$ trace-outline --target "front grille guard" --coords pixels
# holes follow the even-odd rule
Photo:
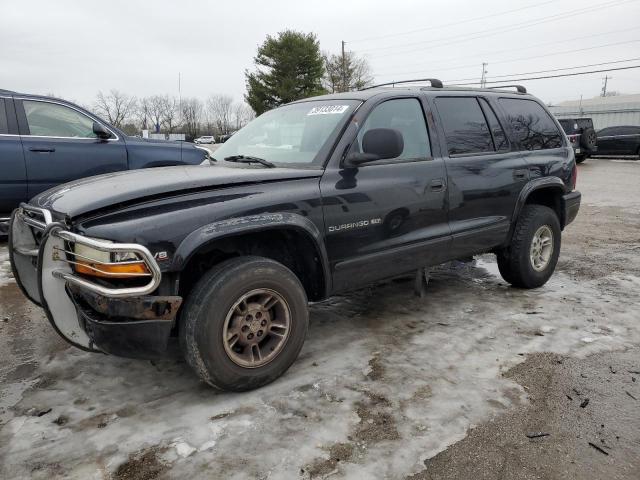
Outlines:
[[[88,238],[59,228],[53,228],[49,234],[64,240],[68,245],[79,244],[107,253],[135,253],[140,260],[110,263],[98,262],[93,259],[74,253],[72,247],[70,250],[58,248],[54,250],[55,259],[69,264],[73,267],[81,262],[74,261],[78,257],[82,257],[83,260],[92,261],[106,265],[120,265],[145,263],[149,273],[142,274],[131,274],[130,277],[149,277],[149,282],[143,286],[111,288],[100,285],[70,272],[62,270],[54,270],[53,275],[77,286],[106,297],[119,298],[151,294],[159,285],[161,280],[161,271],[149,250],[144,246],[136,244],[112,243]],[[94,266],[89,266],[83,262],[83,266],[87,267],[99,273],[109,276],[109,272],[103,271]],[[69,260],[69,256],[73,256],[74,260]]]
[[[53,222],[51,213],[47,210],[39,208],[23,203],[22,203],[17,214],[24,223],[42,232],[46,229],[47,225]]]
[[[64,248],[54,247],[54,260],[65,262],[71,266],[72,272],[61,270],[54,270],[53,275],[75,285],[106,297],[117,298],[149,294],[159,286],[161,278],[161,272],[157,263],[148,249],[142,245],[115,243],[87,238],[56,226],[51,229],[50,234],[63,240],[71,248]],[[78,259],[82,261],[83,266],[103,275],[107,278],[115,275],[100,269],[90,263],[101,263],[105,265],[111,265],[115,263],[105,263],[74,252],[73,244],[81,244],[105,252],[130,252],[136,254],[140,259],[116,263],[120,265],[145,263],[149,273],[124,274],[125,277],[146,277],[150,280],[144,286],[109,288],[79,276],[73,272],[74,266],[78,264]],[[29,257],[37,258],[42,234],[53,221],[50,211],[23,203],[16,214],[22,222],[31,228],[35,243],[21,246],[12,246],[15,253]]]

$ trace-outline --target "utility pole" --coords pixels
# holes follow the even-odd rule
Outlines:
[[[347,91],[347,87],[346,82],[347,84],[346,71],[346,63],[345,50],[345,46],[346,42],[342,40],[341,44],[342,58],[342,92],[346,92]]]
[[[484,62],[482,64],[482,71],[480,83],[480,87],[483,88],[486,86],[486,74],[489,72],[485,69],[488,65],[488,63]]]
[[[606,97],[608,79],[612,79],[612,77],[606,76],[603,79],[604,83],[603,84],[601,97]]]

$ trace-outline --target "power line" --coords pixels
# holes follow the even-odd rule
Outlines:
[[[414,66],[425,65],[433,65],[434,61],[436,63],[445,62],[448,64],[452,61],[469,59],[471,58],[476,59],[480,57],[486,57],[491,55],[507,53],[544,46],[551,45],[557,45],[559,41],[555,40],[553,41],[547,42],[521,47],[503,50],[487,52],[487,51],[469,56],[430,61],[429,62],[413,63]],[[637,31],[639,27],[635,26],[630,28],[610,31],[562,39],[562,43],[566,43],[587,38],[591,38],[613,34],[618,34],[629,31]],[[407,74],[424,72],[424,70],[418,70],[420,71],[402,72],[393,71],[392,75],[401,74]],[[473,64],[457,67],[448,67],[447,70],[461,68],[473,67],[477,66],[477,62]],[[497,61],[491,63],[507,63],[515,60]],[[611,44],[605,44],[588,48],[599,48],[602,46],[607,46]],[[390,75],[383,72],[378,75]]]
[[[551,0],[544,2],[531,5],[511,10],[509,10],[479,17],[476,17],[452,23],[406,31],[383,35],[370,37],[349,41],[350,44],[363,42],[373,40],[388,38],[422,32],[425,31],[431,31],[472,22],[509,14],[556,2],[558,0]]]
[[[561,74],[545,76],[534,77],[524,78],[511,78],[503,80],[491,81],[486,81],[485,84],[493,84],[509,82],[514,82],[529,81],[554,78],[575,76],[607,72],[625,70],[640,68],[640,65],[636,65],[634,66],[620,67],[608,69],[592,70],[592,71]],[[459,85],[470,85],[479,84],[479,82],[472,82],[464,84]],[[445,83],[450,81],[444,81]]]
[[[507,27],[499,27],[491,29],[478,31],[468,35],[457,35],[442,39],[436,42],[429,40],[407,44],[403,44],[362,50],[358,50],[359,53],[376,50],[386,50],[393,49],[404,46],[409,46],[426,43],[430,43],[431,46],[401,51],[396,51],[380,54],[374,54],[373,56],[378,58],[393,55],[399,55],[421,51],[429,50],[452,44],[464,42],[511,31],[529,27],[552,21],[562,20],[566,18],[593,12],[604,8],[618,6],[639,0],[618,0],[598,5],[562,13],[520,23],[511,25]]]
[[[624,44],[635,43],[640,42],[640,39],[631,40],[622,42],[617,42],[595,46],[550,53],[527,57],[521,57],[515,59],[491,62],[492,65],[499,64],[510,63],[518,61],[535,59],[539,58],[543,58],[560,55],[590,50],[612,46],[616,46]],[[477,63],[469,65],[452,67],[438,69],[438,71],[455,70],[472,67],[476,67]],[[405,72],[399,72],[395,75],[401,75],[419,73],[425,73],[424,69],[419,71]],[[389,74],[385,75],[389,77]]]
[[[605,62],[584,65],[544,70],[517,73],[501,75],[493,75],[487,78],[495,79],[496,78],[503,78],[516,76],[523,75],[527,75],[543,73],[549,73],[566,70],[572,70],[582,68],[586,68],[607,65],[622,63],[640,60],[640,57],[633,57],[635,58]],[[476,77],[462,79],[450,80],[448,82],[459,82],[478,79]]]

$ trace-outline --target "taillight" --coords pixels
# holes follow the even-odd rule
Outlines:
[[[571,185],[571,189],[572,191],[576,189],[578,170],[577,165],[574,165],[570,181]]]

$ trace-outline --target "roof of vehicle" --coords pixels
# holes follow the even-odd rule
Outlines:
[[[502,88],[479,88],[455,86],[446,86],[441,88],[426,86],[399,86],[393,87],[381,86],[355,91],[339,93],[333,93],[299,100],[291,103],[298,103],[313,100],[358,100],[365,101],[376,96],[384,94],[405,92],[416,93],[427,93],[431,94],[446,93],[480,92],[490,94],[511,95],[518,96],[533,97],[528,93],[523,93]]]

